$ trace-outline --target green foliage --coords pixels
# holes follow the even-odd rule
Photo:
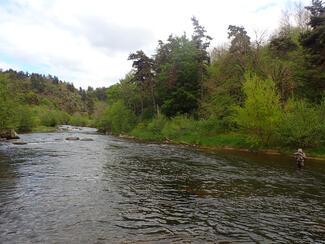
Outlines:
[[[41,126],[54,127],[61,124],[68,124],[70,117],[68,113],[61,111],[53,109],[43,106],[37,106],[32,109],[35,119],[35,126]]]
[[[200,140],[200,144],[209,146],[222,147],[244,148],[252,148],[252,145],[251,138],[244,134],[234,133],[229,133],[227,134],[219,134],[216,136],[210,136],[202,137]]]
[[[323,103],[320,107],[315,107],[305,101],[301,100],[290,100],[285,108],[279,128],[280,139],[281,144],[288,146],[303,147],[307,147],[318,146],[320,143],[323,136],[324,138],[324,121],[322,117]]]
[[[272,136],[275,132],[278,125],[280,121],[281,115],[281,110],[279,97],[276,91],[274,82],[271,80],[261,80],[258,76],[247,73],[246,76],[246,80],[243,87],[244,92],[246,96],[244,106],[236,108],[235,122],[248,133],[254,137],[256,137],[259,142],[264,145],[268,145]]]
[[[31,108],[25,105],[26,106],[20,106],[17,111],[17,128],[18,132],[31,132],[34,127],[35,127],[36,123],[36,121]]]
[[[14,128],[15,126],[15,106],[14,102],[11,99],[6,86],[3,81],[3,80],[0,79],[0,130],[5,129]]]
[[[167,119],[163,116],[158,117],[154,118],[148,123],[140,123],[131,131],[131,135],[141,139],[150,140],[161,141],[165,139],[161,132],[161,131],[165,124]]]
[[[304,57],[306,61],[306,84],[305,88],[308,93],[308,97],[311,101],[315,102],[319,102],[325,93],[325,30],[325,3],[321,0],[312,0],[312,5],[305,8],[311,13],[309,24],[310,28],[306,32],[302,32],[301,35],[300,41],[304,49]]]
[[[200,77],[202,66],[198,61],[198,52],[196,47],[193,42],[184,35],[181,37],[174,37],[170,36],[166,44],[161,42],[157,52],[157,91],[160,105],[163,113],[169,117],[179,114],[191,114],[195,113],[199,105],[200,92],[201,86],[200,81]]]
[[[136,120],[135,116],[131,110],[127,108],[123,101],[117,101],[107,108],[107,109],[101,118],[100,117],[97,123],[100,130],[110,132],[116,134],[122,133],[126,133],[133,129],[135,125],[135,120]]]
[[[146,140],[165,141],[169,141],[177,143],[192,144],[197,144],[221,147],[226,146],[239,147],[250,147],[250,142],[247,136],[236,133],[224,134],[218,133],[219,129],[219,125],[213,120],[202,120],[198,121],[184,116],[179,116],[169,119],[163,116],[155,118],[148,123],[139,123],[133,131],[132,129],[131,135]]]
[[[185,116],[176,116],[166,122],[166,123],[162,130],[162,134],[167,138],[175,140],[182,140],[187,137],[192,133],[196,132],[195,127],[196,129],[196,121],[193,120]]]
[[[71,117],[70,115],[69,124],[76,126],[89,126],[91,122],[88,117],[88,114],[74,113]]]

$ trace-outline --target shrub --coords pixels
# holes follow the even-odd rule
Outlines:
[[[310,104],[302,100],[298,101],[290,100],[285,108],[285,112],[282,117],[281,123],[279,128],[280,140],[283,145],[301,147],[309,147],[314,146],[319,144],[322,136],[322,130],[324,126],[324,120],[321,119],[320,113],[320,109],[315,108]]]
[[[90,125],[90,121],[88,117],[88,115],[84,115],[80,113],[75,113],[70,117],[69,124],[76,126],[88,126]]]
[[[35,119],[31,109],[27,106],[20,106],[17,111],[17,128],[18,132],[31,132],[32,130],[35,126]]]
[[[177,116],[172,118],[166,122],[163,129],[162,130],[162,134],[165,138],[170,139],[172,139],[178,141],[185,141],[191,143],[197,143],[199,138],[199,133],[196,120],[189,118],[183,115],[181,116]]]
[[[118,101],[114,103],[109,107],[107,109],[103,115],[99,120],[98,123],[98,127],[101,131],[105,131],[110,132],[116,134],[121,133],[125,133],[131,131],[134,127],[136,118],[132,111],[126,107],[123,101]]]
[[[41,126],[54,127],[60,124],[68,124],[70,119],[70,115],[68,113],[61,111],[53,109],[51,109],[45,106],[37,106],[32,109],[35,118],[35,122],[36,126]]]

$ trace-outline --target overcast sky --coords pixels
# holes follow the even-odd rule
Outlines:
[[[212,45],[216,46],[227,41],[227,25],[242,25],[248,30],[252,38],[255,30],[260,31],[266,30],[270,35],[278,25],[281,15],[281,10],[292,4],[293,0],[234,0],[230,1],[220,0],[125,0],[87,0],[0,0],[0,68],[5,69],[11,68],[24,71],[55,75],[63,80],[73,82],[76,87],[98,86],[108,86],[115,83],[131,69],[131,62],[127,60],[129,53],[142,49],[148,54],[152,54],[156,48],[158,39],[164,40],[171,34],[181,35],[184,31],[190,36],[192,31],[190,18],[195,15],[202,25],[206,27],[208,34],[214,38]],[[305,5],[311,1],[301,0]]]

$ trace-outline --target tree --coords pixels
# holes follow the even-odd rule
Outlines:
[[[311,13],[310,18],[309,25],[311,29],[301,34],[300,40],[302,45],[305,49],[305,57],[308,63],[308,76],[309,80],[310,92],[309,98],[313,101],[320,101],[325,91],[325,31],[325,8],[324,3],[320,0],[313,0],[311,6],[305,7]]]
[[[154,60],[150,58],[141,50],[134,53],[130,54],[128,60],[133,60],[133,62],[132,66],[135,70],[133,78],[133,82],[134,82],[140,86],[141,90],[141,107],[142,113],[143,115],[144,106],[144,102],[146,94],[150,94],[152,102],[152,107],[154,112],[156,109],[156,102],[154,90],[155,86],[153,70]]]
[[[158,101],[164,114],[170,117],[179,114],[194,114],[198,108],[200,96],[200,69],[197,57],[197,49],[192,41],[187,38],[185,34],[182,37],[176,37],[170,36],[166,43],[160,42],[157,51],[155,66],[156,70]]]
[[[312,29],[301,35],[301,42],[303,46],[307,49],[311,56],[311,61],[315,64],[325,68],[325,11],[325,6],[323,6],[323,2],[320,0],[313,0],[312,5],[305,8],[310,11],[311,14],[309,24]]]
[[[199,75],[201,90],[201,98],[203,98],[203,82],[205,79],[207,75],[207,67],[210,63],[210,58],[209,54],[207,50],[210,46],[210,42],[212,39],[208,34],[207,36],[206,31],[204,27],[200,25],[198,20],[194,17],[192,17],[192,23],[194,30],[192,37],[192,41],[194,44],[196,48],[197,52],[197,60],[199,71]]]
[[[279,122],[281,117],[280,99],[276,91],[275,84],[272,80],[268,79],[267,80],[263,80],[256,76],[257,75],[247,73],[245,76],[245,80],[243,88],[244,93],[246,97],[244,103],[243,107],[237,107],[236,111],[235,122],[242,128],[258,140],[258,142],[264,145],[268,145],[272,136],[276,131]]]
[[[30,78],[31,82],[31,88],[37,92],[44,92],[45,86],[43,77],[41,75],[34,73],[33,73]]]
[[[245,63],[246,59],[247,58],[251,51],[251,46],[250,38],[247,33],[247,32],[244,27],[235,26],[233,25],[229,25],[228,30],[228,39],[231,39],[231,45],[229,50],[233,55],[237,57],[239,62],[242,67],[245,67],[246,61]]]

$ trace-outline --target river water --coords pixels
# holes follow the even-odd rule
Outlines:
[[[307,161],[305,169],[298,171],[291,159],[279,157],[218,153],[207,153],[184,147],[169,145],[145,144],[98,134],[92,129],[84,128],[56,133],[38,133],[22,135],[22,140],[29,143],[25,145],[14,145],[7,143],[0,144],[0,243],[197,243],[228,243],[232,242],[255,243],[325,243],[325,162]],[[66,136],[78,136],[82,138],[91,138],[95,141],[65,141]]]

